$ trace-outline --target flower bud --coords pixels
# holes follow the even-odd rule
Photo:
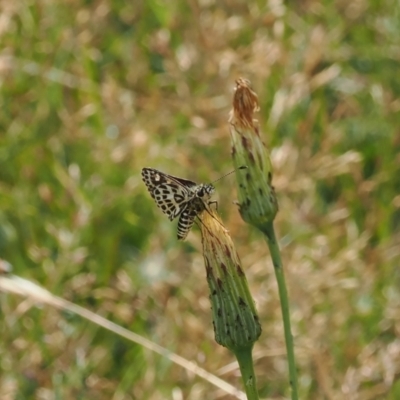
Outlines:
[[[240,260],[229,234],[216,213],[209,208],[202,213],[201,219],[202,241],[207,278],[211,294],[210,298],[212,306],[213,322],[216,340],[220,344],[235,352],[244,348],[251,348],[262,332],[254,302],[251,296],[246,278],[241,266]]]
[[[248,168],[245,174],[242,170],[236,174],[238,188],[239,210],[242,217],[245,221],[263,231],[273,220],[278,210],[278,205],[274,189],[272,185],[272,168],[267,148],[261,139],[257,120],[253,119],[253,113],[259,110],[258,98],[255,92],[251,89],[249,81],[241,78],[236,81],[236,86],[233,101],[233,108],[229,117],[232,149],[232,156],[235,169],[245,164]]]

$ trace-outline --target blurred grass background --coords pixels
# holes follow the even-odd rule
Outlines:
[[[148,166],[198,182],[209,182],[232,170],[227,119],[236,77],[249,78],[260,99],[259,123],[271,152],[280,210],[276,220],[289,289],[301,399],[400,399],[400,63],[400,5],[396,0],[279,1],[142,1],[3,1],[0,18],[0,255],[14,266],[13,272],[168,348],[242,388],[231,354],[214,342],[199,232],[195,227],[184,244],[176,241],[176,228],[154,204],[140,178],[141,167]],[[77,317],[1,293],[0,398],[5,399],[203,399],[230,398],[166,360]],[[262,236],[242,222],[235,207],[235,178],[227,177],[217,183],[219,210],[237,246],[259,311],[264,332],[254,350],[261,397],[280,400],[289,396],[287,368],[281,317],[272,265]]]

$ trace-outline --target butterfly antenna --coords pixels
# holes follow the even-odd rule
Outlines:
[[[239,170],[243,169],[247,169],[249,167],[245,166],[240,166],[239,168],[235,169],[232,171],[226,174],[214,181],[211,183],[214,183],[231,174]]]

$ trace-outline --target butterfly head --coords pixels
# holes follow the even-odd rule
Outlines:
[[[208,200],[212,195],[215,191],[215,189],[213,185],[209,184],[200,184],[202,185],[198,185],[196,191],[196,196],[204,200]]]

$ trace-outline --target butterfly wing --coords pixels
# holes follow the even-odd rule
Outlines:
[[[195,218],[197,215],[196,210],[188,205],[183,211],[180,216],[178,222],[177,232],[177,236],[178,240],[184,240],[187,236],[194,222]]]
[[[185,208],[194,195],[190,188],[197,185],[196,183],[169,175],[155,169],[149,168],[142,168],[142,178],[147,187],[149,192],[159,208],[172,220],[180,214]]]
[[[206,209],[206,206],[202,199],[198,198],[194,198],[184,209],[181,214],[178,221],[178,232],[177,234],[178,240],[184,240],[187,236],[194,222],[196,217],[198,217],[200,213]]]

